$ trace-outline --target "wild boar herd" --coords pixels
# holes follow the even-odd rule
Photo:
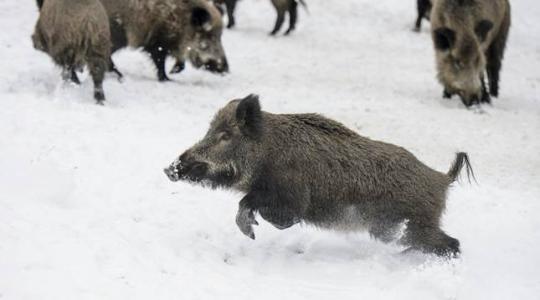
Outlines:
[[[37,0],[40,13],[32,38],[35,48],[49,54],[55,63],[62,68],[62,78],[79,84],[77,72],[87,65],[94,83],[94,97],[101,105],[106,98],[102,87],[105,71],[113,72],[122,78],[122,74],[116,67],[111,58],[112,53],[124,47],[140,48],[149,54],[155,64],[159,81],[169,81],[165,68],[166,57],[171,56],[177,60],[171,72],[176,73],[182,71],[188,59],[194,67],[218,73],[228,73],[229,67],[221,41],[223,29],[223,5],[227,11],[228,29],[235,25],[234,13],[238,0]],[[419,32],[423,18],[432,20],[431,32],[436,55],[437,76],[444,88],[443,95],[447,99],[457,94],[465,106],[491,102],[491,96],[498,97],[500,72],[511,19],[509,0],[417,0],[418,17],[414,29]],[[270,34],[275,35],[281,28],[288,13],[289,25],[286,35],[296,28],[298,2],[307,8],[304,0],[271,0],[277,12],[276,24]]]
[[[231,101],[216,114],[205,137],[177,158],[165,171],[171,181],[181,180],[213,187],[233,188],[244,193],[236,218],[237,225],[244,234],[254,239],[253,225],[257,225],[256,214],[281,230],[299,223],[311,224],[321,228],[351,231],[365,229],[374,237],[386,242],[397,238],[402,227],[407,227],[398,241],[412,249],[452,257],[460,252],[458,240],[447,235],[440,227],[440,219],[445,207],[447,189],[465,166],[468,175],[474,175],[466,153],[458,153],[448,172],[443,174],[427,166],[403,148],[363,137],[339,123],[316,114],[274,114],[262,111],[257,95],[250,95],[245,98]],[[62,78],[79,84],[77,73],[87,66],[94,83],[94,97],[101,105],[105,99],[103,81],[105,72],[114,72],[120,79],[122,75],[111,59],[112,53],[124,47],[139,48],[148,53],[155,65],[158,81],[167,81],[165,62],[170,55],[176,62],[171,72],[181,72],[187,60],[195,67],[218,73],[228,73],[229,65],[221,41],[223,30],[222,16],[225,9],[229,28],[235,26],[235,10],[238,0],[37,0],[40,13],[32,39],[36,49],[46,52],[62,70]],[[417,0],[418,17],[414,29],[419,32],[424,18],[431,22],[431,35],[435,51],[437,76],[444,89],[443,97],[459,96],[465,106],[491,102],[491,97],[498,97],[500,72],[511,20],[509,0]],[[270,34],[274,35],[281,29],[287,14],[290,21],[286,35],[295,29],[299,4],[306,6],[303,0],[271,0],[277,12],[277,19]]]

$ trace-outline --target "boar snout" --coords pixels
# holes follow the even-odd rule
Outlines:
[[[172,163],[169,167],[164,169],[165,173],[170,180],[174,182],[181,180],[201,181],[207,173],[209,168],[207,163],[198,161],[191,159],[185,154],[178,159]]]
[[[175,182],[180,180],[179,174],[176,168],[171,165],[167,168],[164,169],[164,172],[167,176],[172,182]]]
[[[228,64],[226,58],[216,60],[212,59],[208,61],[204,64],[204,68],[209,71],[214,73],[225,74],[223,73],[228,73],[229,69]]]

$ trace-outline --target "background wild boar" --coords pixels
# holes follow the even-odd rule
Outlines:
[[[453,255],[459,252],[459,241],[447,235],[440,227],[440,217],[444,210],[447,189],[456,178],[464,165],[472,172],[466,153],[459,153],[448,174],[436,171],[423,164],[404,148],[362,137],[339,123],[316,114],[273,114],[261,111],[257,96],[251,95],[243,99],[232,101],[218,112],[204,138],[174,161],[165,172],[172,181],[185,180],[215,187],[231,188],[247,193],[240,202],[237,217],[237,224],[242,232],[251,238],[255,237],[252,227],[256,213],[279,229],[285,229],[299,222],[304,222],[318,227],[348,231],[367,229],[372,236],[383,241],[389,241],[395,238],[400,225],[407,221],[407,229],[401,241],[412,248],[441,255]]]
[[[424,19],[429,20],[432,7],[432,0],[417,0],[417,10],[418,14],[414,30],[418,32],[420,31],[421,27],[422,19]]]
[[[221,41],[223,23],[219,12],[216,7],[206,0],[101,0],[107,11],[110,21],[113,47],[113,51],[126,47],[142,48],[145,52],[149,53],[156,67],[159,81],[169,81],[164,68],[166,59],[169,54],[181,62],[187,59],[197,68],[203,67],[211,72],[224,73],[228,71],[228,64]]]
[[[437,0],[434,4],[431,16],[432,28],[432,36],[435,47],[439,81],[444,85],[444,97],[449,98],[455,94],[459,95],[466,106],[481,102],[490,103],[490,95],[497,98],[499,90],[499,76],[511,20],[510,5],[507,0]],[[484,70],[486,71],[489,81],[489,93],[487,92],[484,80]]]
[[[105,72],[109,67],[111,44],[109,22],[104,8],[98,0],[81,0],[77,1],[63,0],[49,0],[45,1],[37,1],[40,8],[40,13],[32,39],[35,48],[49,54],[55,63],[63,68],[62,75],[65,80],[69,80],[80,84],[76,71],[87,65],[94,83],[94,98],[101,104],[105,98],[102,84]]]
[[[289,16],[289,27],[285,33],[287,35],[294,30],[297,21],[298,11],[298,2],[307,9],[307,5],[304,0],[271,0],[274,7],[276,9],[277,17],[274,27],[270,34],[275,35],[281,28],[285,20],[285,16],[288,12]],[[214,0],[215,3],[224,5],[226,8],[228,20],[227,28],[232,28],[235,24],[235,20],[234,13],[236,6],[238,0]]]

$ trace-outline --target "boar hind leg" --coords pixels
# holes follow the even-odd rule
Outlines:
[[[285,35],[287,35],[291,33],[295,28],[296,23],[297,21],[298,5],[296,1],[295,0],[291,0],[293,1],[290,1],[289,10],[289,27],[285,33]]]
[[[275,35],[281,28],[284,22],[285,18],[285,11],[287,11],[280,6],[282,5],[275,5],[277,4],[273,2],[277,12],[277,17],[274,28],[271,32],[270,35]]]
[[[94,97],[98,104],[103,104],[105,97],[102,84],[104,78],[105,72],[108,68],[108,63],[106,59],[94,58],[89,60],[88,64],[89,66],[91,76],[93,80],[94,86]]]
[[[143,49],[149,53],[156,67],[158,79],[160,82],[169,81],[171,80],[167,77],[165,70],[165,63],[167,55],[167,51],[166,51],[165,47],[161,46],[158,44],[153,44],[155,45],[147,46]]]
[[[419,250],[423,252],[436,254],[440,256],[455,257],[461,252],[459,248],[460,244],[458,240],[449,236],[441,230],[438,226],[409,223],[407,226],[406,233],[403,239],[404,244],[411,246],[411,249]]]
[[[486,66],[489,82],[489,91],[492,96],[498,97],[499,91],[499,76],[507,40],[510,23],[510,9],[511,8],[507,7],[507,11],[499,32],[492,43],[488,49],[486,54],[487,62],[487,66]]]
[[[236,5],[237,0],[226,0],[225,3],[227,14],[228,19],[228,23],[227,28],[231,28],[235,26],[235,20],[234,13]]]

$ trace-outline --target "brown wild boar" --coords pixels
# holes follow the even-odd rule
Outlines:
[[[182,63],[187,59],[197,68],[203,68],[211,72],[222,73],[228,72],[228,64],[221,41],[223,25],[220,13],[215,6],[206,0],[101,0],[106,9],[110,22],[113,47],[113,52],[124,47],[142,48],[145,52],[149,53],[156,67],[159,81],[169,81],[165,69],[165,60],[170,55]]]
[[[406,222],[407,227],[401,242],[415,249],[440,255],[456,255],[459,251],[459,241],[447,235],[440,227],[440,219],[445,207],[448,186],[455,181],[463,166],[472,173],[467,154],[460,152],[447,174],[441,173],[420,162],[413,154],[401,147],[363,137],[339,123],[317,114],[274,114],[262,111],[257,96],[251,95],[243,99],[231,101],[216,114],[204,138],[177,158],[165,171],[171,181],[181,180],[216,187],[230,188],[246,193],[240,202],[236,221],[241,231],[251,238],[255,237],[252,225],[257,224],[255,217],[257,213],[277,228],[284,229],[301,222],[323,228],[350,231],[366,229],[374,237],[386,242],[395,239],[400,227]]]
[[[415,31],[420,32],[422,20],[423,19],[429,20],[432,7],[432,0],[417,0],[417,10],[418,14],[414,29]]]
[[[444,87],[444,97],[449,98],[456,93],[467,107],[477,103],[490,103],[490,96],[498,97],[499,90],[499,77],[511,20],[510,3],[506,0],[436,0],[434,4],[431,15],[432,29],[432,36],[436,52],[438,78]],[[489,94],[486,88],[485,81],[485,72],[489,81]]]
[[[119,81],[120,80],[123,78],[123,74],[117,69],[113,61],[112,62],[112,58],[109,58],[109,60],[108,71],[111,72],[115,73],[118,77]],[[77,75],[75,71],[73,71],[71,75],[72,81],[76,83],[80,83],[79,82]],[[41,10],[44,0],[38,0],[36,1],[37,3],[38,9]]]
[[[65,0],[38,1],[40,13],[32,39],[35,48],[45,52],[50,55],[54,62],[62,68],[62,75],[65,80],[69,80],[80,84],[76,71],[87,65],[94,83],[94,97],[100,105],[105,99],[102,84],[105,72],[109,69],[109,64],[111,47],[109,22],[104,8],[98,0],[81,0],[75,1]]]
[[[289,27],[285,33],[285,35],[290,34],[295,28],[297,20],[298,14],[298,2],[305,8],[307,9],[307,5],[304,0],[271,0],[277,14],[277,18],[273,29],[270,34],[275,35],[281,28],[285,20],[285,16],[288,12],[289,18]],[[234,13],[236,6],[237,0],[214,0],[214,3],[224,5],[226,8],[228,20],[227,28],[232,28],[235,24],[235,20]]]

